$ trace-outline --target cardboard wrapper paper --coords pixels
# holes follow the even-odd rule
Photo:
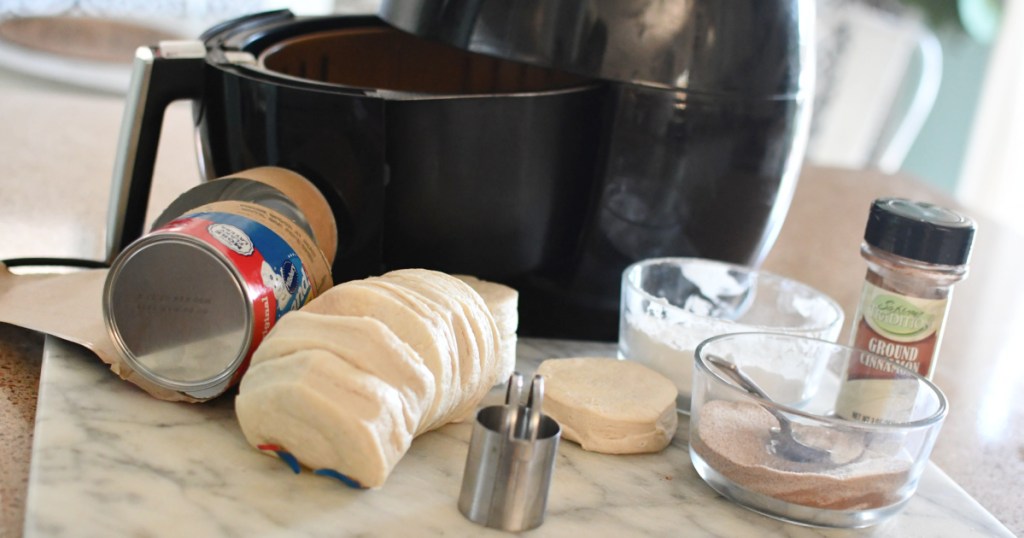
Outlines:
[[[199,401],[184,394],[155,385],[131,369],[123,360],[113,343],[105,326],[102,313],[102,293],[107,270],[88,270],[63,274],[38,274],[16,275],[10,272],[6,266],[0,263],[0,322],[7,323],[59,337],[85,347],[94,353],[120,377],[136,385],[160,400],[195,402]]]

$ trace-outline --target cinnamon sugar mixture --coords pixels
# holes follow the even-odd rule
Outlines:
[[[858,510],[879,508],[899,502],[906,495],[902,490],[908,481],[911,461],[906,455],[892,455],[899,452],[899,443],[866,442],[862,436],[828,431],[822,428],[805,428],[809,435],[800,439],[831,451],[833,461],[825,463],[792,462],[776,455],[771,451],[770,429],[779,425],[776,419],[762,407],[752,403],[715,400],[704,404],[700,411],[698,434],[691,438],[691,446],[709,465],[729,480],[749,490],[792,503],[810,507],[840,510]]]

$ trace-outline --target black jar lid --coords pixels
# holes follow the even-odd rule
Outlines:
[[[877,199],[872,205],[863,239],[870,245],[896,255],[927,263],[947,265],[962,265],[968,262],[976,226],[973,220],[949,209],[928,203],[896,198]]]

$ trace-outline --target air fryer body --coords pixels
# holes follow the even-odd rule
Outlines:
[[[438,52],[439,61],[423,74],[409,73],[415,66],[388,66],[392,60],[382,52],[353,53],[374,39],[397,40],[397,51],[421,48],[405,39],[428,41],[430,47],[447,47],[426,38],[383,35],[394,31],[372,16],[299,19],[282,13],[230,22],[210,30],[204,37],[208,51],[202,98],[194,102],[204,173],[212,178],[257,165],[281,165],[309,177],[327,196],[339,224],[339,252],[333,269],[337,282],[404,267],[425,267],[509,283],[520,291],[521,335],[614,340],[621,273],[630,262],[656,256],[698,256],[751,265],[761,263],[781,225],[796,181],[806,121],[805,92],[773,93],[684,91],[569,74],[458,50]],[[369,33],[342,44],[327,35],[338,30]],[[422,87],[404,87],[404,78],[438,79]],[[247,52],[249,60],[237,62],[235,52]],[[415,63],[431,63],[430,51]]]

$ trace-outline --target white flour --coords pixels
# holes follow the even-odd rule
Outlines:
[[[684,328],[674,325],[649,319],[636,319],[643,316],[628,316],[626,325],[620,337],[619,357],[638,362],[660,373],[671,380],[676,386],[679,392],[677,399],[677,409],[689,413],[693,374],[694,350],[704,337],[691,334]]]

